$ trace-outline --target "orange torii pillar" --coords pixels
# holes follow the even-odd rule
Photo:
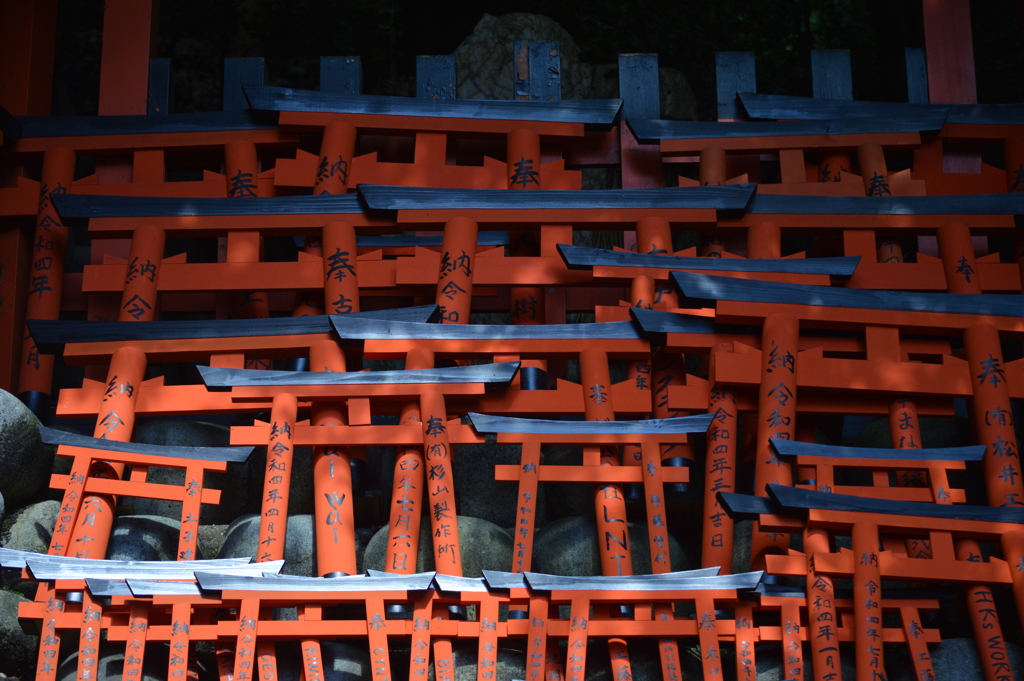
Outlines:
[[[964,340],[973,390],[972,406],[974,426],[979,441],[986,446],[984,465],[988,503],[993,506],[1011,506],[1024,505],[1024,484],[1021,479],[1020,466],[998,331],[988,324],[980,323],[965,329]],[[948,290],[952,293],[982,293],[969,229],[963,224],[949,224],[938,229],[938,241],[946,276]]]
[[[227,182],[227,193],[229,198],[256,198],[258,194],[257,178],[259,171],[259,164],[255,146],[252,142],[235,141],[225,144],[225,174]],[[259,262],[261,258],[261,238],[258,232],[229,232],[227,239],[226,262]],[[266,292],[245,291],[235,294],[234,317],[243,319],[266,318],[270,317],[269,300]],[[245,368],[256,369],[268,369],[272,367],[268,360],[253,359],[246,359]]]
[[[276,394],[272,402],[270,432],[267,454],[267,462],[261,507],[257,563],[284,559],[286,541],[288,506],[294,449],[294,433],[297,415],[297,399],[293,394],[283,392]]]
[[[709,147],[701,150],[699,166],[699,180],[700,186],[716,186],[725,184],[727,177],[727,166],[725,150],[720,147]],[[724,250],[724,241],[721,237],[713,236],[706,236],[701,239],[700,255],[706,257],[721,257]]]
[[[821,162],[819,166],[818,182],[841,182],[841,173],[849,173],[851,165],[849,154],[845,152],[828,151],[823,153]]]
[[[625,576],[634,574],[629,540],[626,509],[621,484],[609,483],[595,486],[596,519],[602,574]],[[583,391],[585,418],[589,421],[615,421],[615,415],[611,397],[611,386],[607,354],[603,349],[587,348],[580,352],[579,359],[580,377]],[[632,678],[631,669],[625,640],[618,638],[609,638],[608,644],[614,678]],[[617,450],[611,447],[602,447],[599,451],[600,465],[619,465]],[[584,448],[584,464],[592,464],[593,453]]]
[[[395,465],[391,507],[389,515],[389,528],[384,567],[385,571],[403,574],[414,574],[416,570],[422,514],[425,463],[423,445],[407,446],[397,452]],[[414,348],[407,353],[405,365],[407,371],[434,368],[434,353],[426,348]],[[400,419],[400,425],[421,424],[419,401],[408,401],[403,404]]]
[[[854,595],[854,631],[856,674],[857,681],[877,681],[879,674],[884,674],[882,630],[881,591],[881,581],[879,565],[879,541],[878,526],[869,522],[859,522],[853,525],[852,538],[854,569],[853,583]]]
[[[793,440],[795,436],[797,385],[796,377],[799,334],[799,321],[793,315],[778,313],[765,318],[762,335],[762,368],[758,399],[758,416],[756,437],[754,490],[757,495],[765,496],[765,485],[772,483],[792,486],[793,472],[790,464],[778,458],[770,444],[771,437]],[[789,543],[786,535],[761,533],[755,521],[751,552],[751,568],[762,565],[766,552],[786,552]]]
[[[1014,135],[1004,139],[1004,165],[1006,176],[1007,192],[1013,193],[1024,192],[1024,135]]]
[[[32,245],[33,258],[29,275],[29,284],[25,318],[31,319],[57,320],[60,313],[67,239],[67,231],[53,205],[52,196],[65,193],[73,182],[76,159],[75,152],[67,148],[52,148],[44,152],[38,209]],[[52,383],[54,355],[40,355],[26,325],[22,349],[21,366],[17,389],[18,397],[42,420],[46,420]]]
[[[828,681],[840,675],[839,622],[836,614],[834,584],[831,577],[816,572],[811,556],[817,552],[830,553],[829,535],[824,528],[806,528],[804,532],[804,552],[808,559],[808,572],[806,582],[808,625],[808,640],[810,644],[815,681]]]
[[[436,297],[436,301],[441,309],[441,323],[469,324],[472,305],[473,279],[478,233],[478,224],[471,219],[458,217],[450,220],[445,224],[442,245],[442,251]]]
[[[701,567],[721,567],[721,574],[731,574],[732,567],[734,522],[723,510],[717,500],[718,492],[734,492],[737,463],[737,450],[739,433],[736,397],[731,387],[715,382],[716,353],[733,352],[732,344],[724,343],[712,348],[710,363],[709,413],[713,414],[712,424],[707,433],[707,450],[705,466],[704,509],[701,560]]]
[[[324,291],[313,291],[297,292],[292,313],[293,317],[324,315]],[[307,237],[301,253],[317,257],[323,257],[322,238]],[[297,367],[296,370],[304,370]]]
[[[452,468],[452,451],[447,430],[447,418],[444,395],[436,389],[428,389],[420,395],[420,410],[422,420],[426,494],[425,503],[430,519],[435,570],[442,574],[463,576]],[[433,641],[435,675],[438,681],[454,681],[454,670],[451,641],[446,638]]]
[[[862,175],[866,196],[891,196],[888,178],[888,173],[883,148],[878,143],[865,143],[858,146],[857,153],[859,169]]]
[[[351,458],[347,447],[339,445],[313,447],[313,478],[317,557],[317,573],[320,577],[336,573],[357,574],[356,564]],[[346,368],[345,357],[337,343],[331,339],[315,342],[310,348],[310,371],[344,372]],[[311,421],[314,426],[345,426],[344,403],[313,403]]]
[[[108,370],[107,385],[93,437],[122,441],[130,441],[134,423],[137,392],[144,378],[147,362],[144,352],[126,345],[115,352]],[[153,321],[158,307],[158,286],[159,268],[165,245],[165,234],[162,229],[151,226],[141,226],[133,235],[119,315],[119,321]],[[67,553],[86,558],[101,558],[105,556],[113,521],[115,499],[107,495],[89,495],[82,500],[83,520],[73,529]],[[124,464],[97,462],[90,471],[90,477],[120,478],[124,469]]]
[[[541,169],[541,155],[539,135],[535,131],[527,129],[514,129],[507,134],[506,143],[507,172],[508,188],[514,190],[538,190],[543,188]],[[534,286],[510,286],[511,319],[513,324],[531,325],[544,323],[544,292],[542,287]],[[538,255],[535,240],[530,238],[534,233],[520,232],[511,245],[511,255],[522,257]]]
[[[991,506],[1012,506],[1024,504],[1024,487],[1020,481],[1019,459],[1006,381],[1002,366],[1002,355],[998,331],[992,326],[983,323],[966,328],[964,340],[974,393],[972,403],[974,429],[981,443],[986,445],[984,468],[988,501]],[[979,655],[987,681],[997,681],[1008,667],[1005,643],[990,587],[986,585],[972,585],[965,588],[965,596],[976,640],[987,644],[988,655]],[[977,274],[977,265],[969,230],[964,224],[952,223],[938,228],[938,241],[949,293],[978,294],[983,291]],[[981,551],[975,539],[961,539],[956,544],[957,560],[981,560]],[[1006,555],[1008,562],[1021,557]],[[1006,544],[1012,549],[1014,545],[1012,538]],[[1015,596],[1020,587],[1015,584]]]
[[[352,160],[354,156],[357,136],[357,129],[345,121],[332,121],[324,128],[313,192],[314,195],[331,195],[344,194],[348,192],[347,182]]]

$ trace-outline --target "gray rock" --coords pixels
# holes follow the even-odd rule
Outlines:
[[[285,550],[285,563],[283,574],[303,576],[315,576],[316,552],[313,531],[313,518],[309,515],[288,516]],[[228,527],[218,558],[258,557],[260,516],[256,514],[249,514],[238,518]]]
[[[122,681],[125,647],[124,642],[104,642],[100,646],[95,679],[99,681]],[[142,681],[162,681],[166,679],[169,656],[169,645],[165,643],[156,643],[152,642],[147,644],[144,659]],[[58,681],[77,681],[78,650],[64,659],[58,668],[57,675]],[[195,658],[200,680],[216,678],[214,663],[209,655],[197,654]]]
[[[214,556],[218,555],[226,537],[227,530],[229,526],[226,524],[218,525],[200,525],[198,531],[198,543],[200,551],[204,556]]]
[[[258,510],[265,462],[265,447],[255,450],[246,463],[230,463],[226,473],[207,473],[204,479],[204,487],[223,491],[218,505],[205,504],[201,507],[200,524],[226,524],[242,514]],[[174,446],[196,446],[217,447],[229,445],[230,429],[215,424],[167,419],[141,422],[135,429],[133,440],[141,443]],[[174,501],[125,497],[121,503],[140,515],[156,515],[181,520],[181,502]],[[149,470],[147,482],[180,486],[184,484],[184,470],[153,466]]]
[[[180,522],[167,517],[135,515],[137,516],[123,516],[115,518],[106,557],[112,560],[122,560],[171,561],[176,560],[179,535]],[[202,554],[194,556],[197,559],[202,558]]]
[[[493,435],[488,435],[488,445],[458,445],[453,462],[453,474],[459,513],[463,515],[483,519],[502,527],[511,527],[515,524],[518,505],[518,484],[514,482],[499,482],[494,479],[494,466],[501,464],[519,465],[521,458],[521,445],[497,445]],[[539,486],[535,507],[537,515],[535,521],[539,527],[547,521],[544,486]]]
[[[662,681],[660,654],[656,642],[650,639],[629,640],[627,648],[630,661],[632,681]],[[611,659],[606,640],[590,640],[587,646],[585,681],[613,681],[611,666]],[[703,671],[700,660],[687,648],[685,640],[679,640],[679,655],[680,679],[704,679]]]
[[[477,660],[478,648],[476,642],[464,641],[452,641],[452,655],[455,668],[455,681],[475,681],[477,677]],[[506,644],[499,647],[496,658],[497,670],[494,681],[509,681],[526,678],[526,654],[520,650],[510,649]],[[433,681],[435,677],[433,663],[428,668],[428,681]]]
[[[601,574],[601,567],[596,522],[591,515],[560,519],[539,529],[535,535],[532,570],[543,573],[570,576],[592,576]],[[628,523],[629,541],[631,548],[634,574],[651,574],[651,566],[646,524]],[[696,566],[685,554],[676,539],[666,531],[665,535],[670,549],[671,566],[674,571],[692,569]]]
[[[547,517],[549,521],[556,519],[572,517],[594,513],[594,505],[593,486],[588,484],[560,484],[558,488],[558,494],[550,494],[546,496]],[[547,465],[577,466],[582,465],[583,459],[582,447],[563,445],[550,445],[542,447],[542,461]]]
[[[935,678],[940,680],[953,679],[960,681],[983,681],[984,675],[974,640],[969,638],[948,638],[937,644],[928,645]],[[904,649],[901,645],[895,654],[887,654],[885,662],[888,669],[890,681],[916,681],[912,665]],[[1019,679],[1024,678],[1024,649],[1013,643],[1007,642],[1006,644],[1011,669],[1015,678]]]
[[[326,681],[357,681],[371,678],[370,657],[367,649],[337,641],[321,641],[322,670]],[[279,681],[297,681],[301,680],[301,652],[297,642],[281,642],[277,644]],[[392,656],[392,671],[396,668],[394,656]],[[397,674],[393,674],[393,678],[400,678]]]
[[[55,448],[43,444],[38,433],[39,421],[19,399],[6,391],[0,390],[0,470],[4,471],[0,479],[0,492],[10,507],[15,508],[31,497],[46,484],[53,465]]]
[[[20,603],[30,600],[19,594],[8,591],[0,591],[0,672],[10,675],[21,675],[34,665],[37,657],[39,637],[24,634],[18,620],[18,608]]]
[[[561,98],[566,99],[579,99],[586,96],[589,84],[582,81],[583,76],[590,74],[580,68],[579,47],[571,35],[555,21],[545,16],[522,13],[514,13],[501,16],[484,14],[472,32],[454,52],[457,62],[457,98],[462,99],[512,99],[514,77],[512,65],[514,41],[522,39],[542,42],[555,40],[559,42],[561,65]]]
[[[752,521],[748,520],[739,520],[734,523],[733,553],[732,566],[732,573],[736,574],[749,571],[750,569],[752,530]]]
[[[579,46],[570,34],[555,21],[546,16],[523,13],[512,13],[500,16],[484,14],[470,35],[459,46],[454,53],[457,61],[457,96],[461,99],[513,99],[513,59],[514,41],[522,39],[541,42],[558,41],[560,53],[561,99],[619,98],[618,68],[616,64],[588,64],[581,61]],[[661,118],[676,120],[696,120],[696,99],[684,75],[676,69],[661,68],[658,73],[661,98]]]
[[[0,533],[0,545],[10,549],[40,553],[47,553],[60,506],[60,502],[49,500],[23,507],[10,515],[3,523],[3,529]],[[35,595],[37,581],[32,580],[21,580],[21,570],[13,569],[1,569],[0,577],[4,586],[31,598]]]
[[[507,571],[512,567],[513,538],[498,526],[485,520],[459,515],[457,519],[463,571],[463,575],[469,577],[481,577],[483,569]],[[369,542],[364,555],[364,564],[367,569],[384,570],[388,529],[386,525],[376,532]],[[430,523],[425,516],[420,528],[419,551],[416,566],[417,572],[434,570],[433,552],[429,549],[431,542]]]

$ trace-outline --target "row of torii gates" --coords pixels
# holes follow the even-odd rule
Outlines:
[[[0,550],[0,563],[39,581],[38,595],[20,614],[42,624],[36,678],[59,678],[61,640],[77,641],[76,679],[97,679],[99,639],[125,644],[123,678],[141,678],[148,642],[169,645],[168,678],[196,676],[194,643],[216,642],[220,679],[276,679],[278,641],[301,641],[303,679],[324,679],[322,641],[353,640],[370,652],[373,679],[391,679],[396,640],[407,647],[409,675],[454,680],[453,640],[477,642],[476,679],[495,679],[501,648],[526,651],[525,679],[583,680],[589,639],[607,639],[615,678],[631,679],[630,641],[654,638],[666,681],[683,678],[682,646],[698,644],[703,675],[756,679],[755,643],[780,645],[786,678],[801,679],[809,656],[816,681],[839,679],[841,649],[853,648],[859,681],[884,679],[886,650],[905,645],[917,678],[934,679],[928,646],[943,637],[924,615],[958,594],[969,614],[987,681],[1013,678],[1005,640],[995,601],[1007,589],[1024,614],[1024,491],[1012,400],[1024,398],[1024,364],[1003,354],[1024,338],[1019,217],[1024,214],[1024,105],[973,105],[973,60],[947,58],[972,51],[965,2],[924,2],[926,53],[907,50],[908,67],[925,58],[929,100],[904,103],[855,102],[841,91],[813,99],[756,94],[748,55],[719,54],[720,122],[659,121],[656,57],[622,55],[619,100],[560,101],[546,78],[558,50],[522,40],[515,48],[518,101],[455,100],[452,58],[421,59],[425,98],[361,96],[352,59],[326,59],[320,93],[264,86],[258,61],[229,63],[224,112],[168,115],[166,62],[148,62],[149,3],[108,1],[99,117],[44,118],[47,1],[4,9],[16,30],[34,29],[41,44],[8,43],[1,129],[9,181],[0,189],[3,380],[43,419],[93,419],[92,438],[43,427],[41,433],[73,467],[50,483],[65,494],[47,555]],[[482,444],[487,434],[522,449],[519,465],[479,464],[518,488],[513,560],[506,571],[463,577],[452,463],[460,444]],[[203,474],[246,459],[255,445],[268,447],[256,560],[196,560],[199,510],[223,494],[203,486]],[[531,572],[540,483],[592,485],[603,577],[561,577]],[[382,443],[397,449],[384,572],[356,575],[353,463]],[[119,496],[181,501],[178,561],[152,564],[103,560]],[[295,447],[313,446],[316,575],[281,576]],[[254,414],[252,425],[233,427],[228,448],[165,447],[131,442],[137,417]],[[670,496],[683,483],[702,501],[701,569],[675,572],[668,553]],[[816,444],[813,421],[822,415],[887,417],[891,450]],[[920,416],[950,417],[961,398],[969,404],[975,446],[923,449]],[[752,519],[751,573],[731,575],[735,520]],[[68,230],[83,230],[91,240],[91,261],[80,274],[66,271]],[[217,239],[216,263],[168,253],[168,239]],[[583,168],[619,167],[622,189],[581,191]],[[169,363],[196,365],[203,383],[170,385],[146,368]],[[580,230],[622,231],[626,248],[596,249],[572,244]],[[88,368],[82,387],[52,391],[54,359]],[[283,235],[303,243],[292,262],[265,261],[262,240]],[[982,470],[987,506],[972,505],[950,472]],[[842,83],[844,53],[815,53],[815,79]],[[581,446],[582,465],[545,464],[545,445]],[[170,164],[209,164],[219,166],[190,181],[168,181]],[[185,470],[180,487],[146,481],[150,465]],[[647,547],[630,544],[626,511],[647,521]],[[980,148],[996,144],[1003,149],[1003,169],[981,163]],[[632,575],[636,551],[648,551],[653,575]],[[363,360],[404,361],[403,369],[362,371]],[[753,496],[736,492],[742,466],[753,468]],[[506,312],[511,324],[473,324],[482,312]],[[673,234],[699,232],[699,245],[678,250]],[[627,380],[611,383],[611,360],[626,360]],[[96,158],[96,174],[76,177],[78,158]],[[415,573],[419,552],[430,552],[435,572]],[[790,253],[784,237],[803,237],[811,252]],[[665,167],[684,169],[676,187],[665,187]],[[297,607],[297,621],[274,619],[278,607]],[[867,471],[873,484],[849,484],[852,469]],[[565,380],[568,360],[578,361],[578,382]],[[567,324],[567,315],[582,311],[595,321]],[[902,252],[908,238],[918,238],[916,259]],[[429,523],[430,546],[419,545],[422,523]],[[910,151],[912,168],[889,167]],[[1014,243],[1009,259],[991,244]]]

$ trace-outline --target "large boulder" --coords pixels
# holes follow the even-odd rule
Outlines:
[[[111,642],[103,641],[99,646],[95,677],[96,681],[123,681],[125,642]],[[141,681],[162,681],[167,679],[169,655],[169,644],[160,642],[151,642],[146,644]],[[77,681],[78,650],[76,650],[62,661],[57,671],[57,681]],[[199,679],[216,679],[215,662],[209,655],[197,654],[194,659],[199,673]],[[138,677],[132,677],[133,681]]]
[[[288,516],[284,560],[283,574],[302,576],[316,576],[316,549],[313,531],[313,517],[309,515]],[[228,558],[249,557],[256,561],[259,553],[259,534],[260,516],[256,514],[250,514],[237,518],[228,528],[218,558]]]
[[[481,577],[483,569],[505,571],[512,569],[513,538],[504,530],[489,521],[466,516],[457,516],[458,530],[461,553],[463,575],[469,577]],[[384,526],[374,534],[367,546],[364,557],[364,564],[367,569],[384,570],[388,532],[388,527]],[[431,533],[429,520],[425,516],[420,528],[419,548],[415,572],[431,571],[435,569],[431,544]]]
[[[935,679],[955,679],[959,681],[981,681],[985,678],[975,642],[972,638],[950,638],[929,646],[929,651]],[[887,654],[886,660],[890,681],[917,681],[910,661],[903,646],[899,646],[894,655]],[[1010,669],[1006,671],[1006,678],[1017,678],[1024,678],[1024,650],[1016,644],[1007,642],[1006,647]],[[995,655],[1002,654],[995,651]]]
[[[325,681],[358,681],[371,678],[370,656],[366,647],[338,641],[321,641],[321,667]],[[278,677],[280,681],[298,681],[302,678],[301,655],[298,642],[280,642],[276,645],[278,666]],[[395,661],[392,657],[392,669],[395,670]],[[393,674],[393,678],[400,678],[397,674]]]
[[[589,84],[583,81],[583,71],[580,67],[579,48],[572,36],[555,21],[545,16],[523,13],[514,13],[501,16],[484,14],[471,33],[454,52],[457,62],[457,98],[462,99],[512,99],[514,78],[513,67],[514,42],[521,39],[542,42],[555,40],[559,42],[561,65],[561,99],[580,99],[585,97]]]
[[[532,568],[535,572],[568,576],[593,576],[601,574],[601,565],[597,526],[592,515],[566,518],[552,522],[538,530],[535,536]],[[651,574],[651,565],[646,524],[628,523],[629,542],[631,549],[634,574]],[[671,568],[676,571],[698,568],[697,562],[685,554],[676,539],[666,531],[664,536],[670,552]]]
[[[16,508],[31,497],[45,485],[53,466],[55,448],[42,443],[38,430],[40,423],[33,413],[15,396],[0,389],[0,470],[4,471],[0,479],[0,492],[9,508]]]
[[[18,620],[18,605],[29,600],[21,595],[10,591],[0,591],[0,672],[10,676],[18,676],[28,671],[36,662],[39,640],[37,636],[33,636],[23,633]]]
[[[257,448],[246,463],[230,463],[226,473],[208,472],[203,481],[204,487],[221,490],[221,502],[216,505],[205,504],[201,507],[200,524],[226,524],[238,516],[258,509],[262,489],[265,448]],[[159,419],[141,422],[134,428],[133,441],[141,443],[170,446],[205,447],[229,446],[230,429],[215,424],[171,419]],[[156,515],[181,520],[181,503],[177,501],[126,497],[120,502],[140,515]],[[149,469],[147,482],[180,486],[184,484],[185,470],[154,466]]]
[[[160,516],[123,516],[115,518],[105,558],[112,560],[173,561],[179,558],[177,554],[179,535],[180,521]],[[198,559],[203,557],[197,553],[193,558]],[[90,556],[94,558],[102,558],[105,556]]]
[[[560,56],[561,99],[603,99],[619,97],[618,64],[590,64],[580,61],[580,47],[566,30],[548,16],[524,13],[513,13],[500,16],[484,14],[472,32],[454,52],[457,64],[457,96],[461,99],[513,99],[513,65],[514,41],[527,40],[541,42],[558,41]],[[661,98],[661,118],[675,120],[693,120],[697,118],[696,99],[684,75],[676,69],[662,68],[658,70]]]
[[[40,553],[47,553],[60,507],[60,501],[48,500],[26,506],[16,511],[6,518],[0,536],[0,546],[10,549]],[[36,581],[21,579],[21,569],[1,569],[0,573],[4,586],[30,597],[34,597]]]
[[[510,648],[506,645],[498,648],[495,657],[496,668],[495,681],[512,681],[526,678],[526,655],[523,651]],[[455,640],[452,645],[452,656],[455,669],[454,677],[456,681],[475,681],[478,677],[477,661],[478,657],[478,647],[476,643],[471,641],[461,641]],[[428,681],[433,681],[436,677],[433,663],[428,668]]]

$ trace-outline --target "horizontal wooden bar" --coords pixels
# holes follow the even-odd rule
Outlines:
[[[380,116],[469,119],[558,122],[598,125],[612,125],[623,103],[621,99],[538,101],[460,99],[443,99],[369,95],[354,95],[254,85],[244,85],[243,89],[253,109],[264,110],[356,114],[369,114]]]

